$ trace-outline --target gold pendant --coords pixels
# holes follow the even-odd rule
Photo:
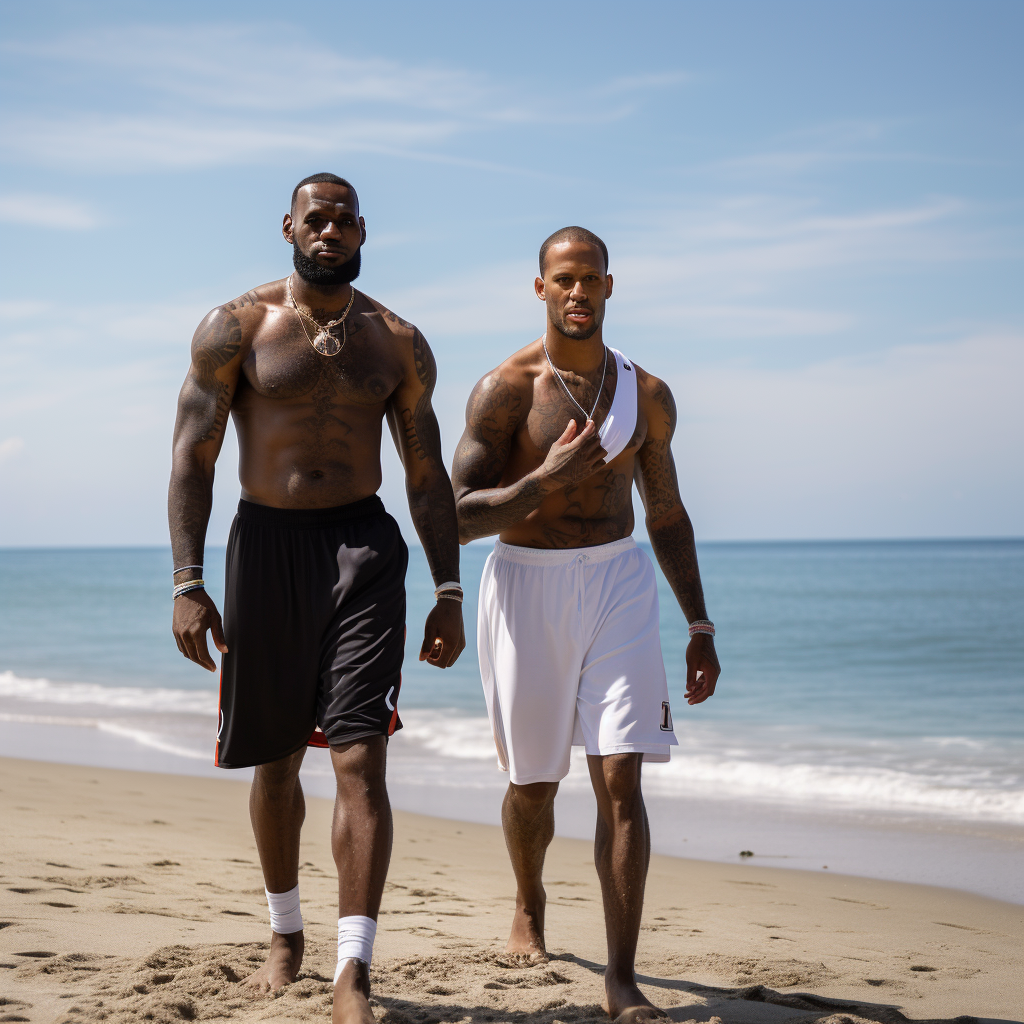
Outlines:
[[[313,339],[312,344],[315,350],[319,353],[325,356],[335,356],[341,351],[342,345],[334,336],[322,328]]]

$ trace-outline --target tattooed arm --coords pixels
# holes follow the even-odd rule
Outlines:
[[[203,565],[206,530],[212,506],[214,465],[222,445],[232,398],[237,384],[242,359],[241,326],[229,307],[219,307],[206,317],[193,337],[191,366],[179,396],[172,452],[172,470],[168,498],[168,511],[174,566]],[[209,628],[216,647],[226,652],[220,616],[211,598],[202,590],[194,590],[174,601],[173,630],[178,648],[186,657],[213,672],[216,667],[207,647],[206,632]],[[176,584],[202,576],[200,570],[188,570],[174,576]]]
[[[410,511],[436,585],[460,579],[458,533],[452,486],[443,462],[439,430],[431,399],[436,380],[436,366],[431,350],[419,330],[403,321],[396,321],[412,333],[411,356],[402,382],[389,399],[387,417],[405,472]],[[427,619],[420,658],[445,669],[453,664],[466,646],[460,604],[453,600],[441,597]]]
[[[606,453],[601,446],[594,423],[590,421],[578,432],[576,420],[571,418],[563,433],[552,444],[541,466],[505,487],[499,486],[507,464],[513,438],[517,428],[530,410],[522,395],[528,388],[512,383],[498,370],[483,378],[472,393],[467,406],[467,426],[456,453],[453,470],[461,543],[495,534],[523,520],[541,505],[549,493],[580,483],[601,466]]]
[[[707,617],[692,526],[679,494],[671,443],[676,424],[676,407],[667,384],[637,368],[648,425],[646,440],[638,451],[634,471],[636,484],[645,508],[648,533],[657,558],[688,622]],[[687,669],[686,697],[690,704],[700,703],[714,693],[720,668],[712,637],[698,632],[689,642],[686,653]]]

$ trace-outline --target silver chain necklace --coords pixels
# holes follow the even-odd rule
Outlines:
[[[552,361],[546,343],[546,338],[542,338],[542,343],[545,355],[555,377],[561,384],[564,391],[573,403],[588,420],[592,420],[603,391],[607,370],[608,361],[607,356],[607,349],[602,344],[602,350],[604,357],[601,381],[597,393],[594,404],[589,414],[585,408],[578,402],[569,389],[559,370],[555,366]]]
[[[325,325],[321,325],[311,314],[300,308],[293,298],[289,278],[286,282],[287,299],[299,318],[305,336],[315,350],[325,356],[335,356],[341,351],[347,341],[347,326],[343,326],[343,339],[340,343],[330,332],[332,328],[344,324],[354,302],[356,291],[352,286],[349,301],[340,317],[329,322]],[[310,338],[303,318],[312,322],[317,331],[315,337]]]

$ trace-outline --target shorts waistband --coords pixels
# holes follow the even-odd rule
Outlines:
[[[588,563],[597,563],[609,560],[637,547],[634,537],[630,536],[605,544],[586,547],[555,549],[545,549],[506,544],[499,540],[495,542],[494,553],[495,557],[522,564],[544,566],[568,565],[576,561]]]
[[[324,509],[287,509],[267,506],[240,499],[237,516],[239,520],[284,528],[316,528],[329,527],[356,520],[371,518],[387,514],[379,495],[372,495],[349,504]]]

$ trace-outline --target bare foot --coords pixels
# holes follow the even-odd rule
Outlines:
[[[244,984],[250,985],[262,993],[269,993],[295,981],[302,963],[304,948],[304,940],[303,931],[284,935],[272,931],[271,947],[264,965],[244,980]]]
[[[514,917],[511,933],[505,949],[506,957],[513,965],[526,967],[548,962],[543,935],[544,905],[542,894],[539,908],[527,908],[523,906],[517,906]]]
[[[606,974],[605,982],[606,988],[606,997],[604,1003],[604,1008],[617,1024],[635,1024],[639,1022],[668,1018],[668,1014],[653,1005],[642,993],[631,976],[627,979],[617,979]]]
[[[364,961],[353,958],[346,963],[334,988],[332,1024],[375,1024],[375,1019],[368,1002],[370,987],[368,966]]]

